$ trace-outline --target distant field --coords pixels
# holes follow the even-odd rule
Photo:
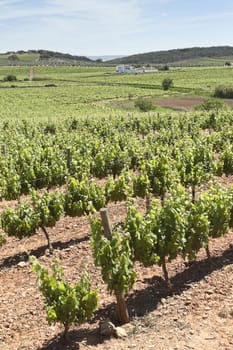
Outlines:
[[[155,73],[137,74],[130,74],[126,75],[116,74],[112,76],[99,76],[94,79],[95,82],[110,83],[131,84],[135,84],[140,85],[145,87],[148,86],[156,88],[160,88],[162,80],[167,77],[173,79],[174,83],[174,87],[190,89],[191,93],[195,91],[195,89],[200,90],[200,94],[205,91],[211,93],[214,89],[216,85],[221,84],[231,84],[233,77],[233,67],[187,67],[185,68],[172,68],[167,72],[160,71]],[[93,81],[92,77],[87,79],[87,81]]]
[[[9,60],[10,54],[0,54],[0,66],[11,65],[16,65],[29,64],[29,65],[37,62],[39,58],[39,55],[37,54],[30,53],[27,53],[23,54],[17,55],[18,60]]]
[[[201,97],[207,97],[212,95],[216,85],[222,84],[231,85],[233,80],[233,68],[229,67],[187,68],[173,68],[166,72],[161,72],[154,73],[122,75],[116,74],[114,68],[96,67],[34,67],[34,81],[29,82],[29,67],[0,67],[0,102],[1,106],[0,113],[0,118],[36,118],[47,117],[45,118],[85,115],[93,113],[109,114],[113,111],[124,112],[124,101],[134,100],[141,96],[143,96],[154,99],[185,96],[190,97],[194,96]],[[173,86],[171,90],[167,91],[162,90],[162,80],[167,77],[173,79]],[[11,82],[3,82],[3,79],[9,74],[17,76],[17,81]],[[112,100],[118,100],[123,103],[108,103]],[[131,101],[131,106],[135,105]]]
[[[225,62],[230,61],[228,62],[233,62],[233,56],[226,56],[228,57],[216,58],[212,58],[208,57],[202,58],[196,58],[187,60],[179,61],[176,65],[174,62],[174,65],[181,66],[203,66],[209,67],[212,66],[224,66]]]

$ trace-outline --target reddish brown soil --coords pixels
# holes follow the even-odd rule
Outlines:
[[[192,109],[196,106],[202,103],[203,103],[204,99],[203,98],[195,97],[186,97],[182,98],[170,98],[154,99],[153,102],[155,105],[159,105],[159,106],[172,108],[174,109],[187,110],[187,111]]]
[[[177,110],[181,110],[188,111],[201,104],[204,102],[204,98],[198,97],[172,97],[170,98],[165,98],[153,99],[153,104],[158,106],[170,108]],[[125,101],[120,103],[116,103],[119,107],[124,108],[133,108],[134,106],[134,101]],[[224,103],[229,106],[233,106],[233,101],[231,100],[225,100]]]
[[[121,339],[102,337],[99,332],[99,321],[108,317],[116,324],[115,311],[115,298],[106,292],[106,288],[102,281],[99,269],[95,268],[89,243],[90,228],[87,219],[83,217],[78,219],[62,218],[54,229],[50,230],[55,249],[52,256],[47,253],[45,237],[41,232],[30,238],[21,241],[11,238],[7,239],[7,244],[0,249],[0,350],[58,350],[69,349],[63,343],[61,336],[62,327],[58,325],[51,326],[47,324],[45,312],[43,308],[43,298],[36,285],[36,279],[27,258],[28,253],[35,255],[44,265],[49,266],[56,258],[60,259],[68,280],[75,282],[85,268],[89,271],[94,289],[98,287],[99,297],[99,308],[92,321],[79,327],[74,326],[70,331],[70,336],[73,342],[81,349],[107,349],[112,350],[127,349],[186,350],[190,349],[201,350],[233,350],[233,265],[232,232],[217,240],[212,241],[210,247],[212,254],[212,259],[208,262],[204,249],[200,252],[196,261],[192,263],[185,263],[181,258],[167,265],[173,286],[173,294],[169,292],[163,279],[161,269],[156,266],[148,269],[137,264],[137,281],[133,290],[127,296],[127,302],[132,322],[124,326],[129,336]],[[109,206],[111,222],[115,223],[122,219],[125,214],[125,208],[124,204]],[[229,183],[229,179],[224,179],[223,183]],[[140,202],[141,207],[145,203]]]

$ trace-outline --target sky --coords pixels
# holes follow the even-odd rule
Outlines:
[[[42,49],[87,56],[118,55],[127,55],[155,51],[193,47],[203,47],[223,45],[233,46],[233,0],[227,0],[0,0],[0,52],[35,49]]]

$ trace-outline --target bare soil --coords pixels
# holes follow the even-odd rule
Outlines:
[[[204,98],[200,97],[196,97],[194,96],[190,97],[184,96],[186,97],[178,97],[160,98],[156,98],[152,100],[153,104],[159,106],[169,108],[176,110],[190,111],[191,110],[195,107],[203,103],[204,102]],[[117,105],[122,108],[133,108],[134,106],[134,101],[126,101],[119,103],[120,102],[114,103]],[[224,103],[229,106],[233,106],[233,101],[232,99],[230,100],[224,100]]]
[[[157,267],[147,268],[137,265],[137,281],[133,290],[126,297],[131,319],[130,323],[123,326],[128,334],[126,338],[105,337],[100,335],[99,328],[99,321],[108,318],[117,325],[115,310],[115,298],[107,293],[99,270],[94,265],[89,242],[90,230],[87,218],[83,217],[74,219],[64,218],[58,222],[56,227],[50,231],[54,249],[53,255],[49,255],[46,246],[46,241],[42,232],[32,237],[19,241],[13,238],[9,238],[6,245],[0,249],[0,350],[64,350],[70,348],[63,343],[62,335],[63,327],[57,324],[51,327],[47,324],[43,298],[36,285],[36,279],[28,260],[28,253],[35,255],[45,266],[49,266],[56,258],[60,259],[68,280],[75,282],[80,276],[83,270],[87,269],[91,277],[93,287],[98,289],[99,295],[99,308],[92,321],[79,327],[74,326],[70,331],[70,337],[78,349],[106,349],[113,350],[126,349],[187,350],[191,349],[200,350],[233,350],[233,344],[233,242],[232,231],[222,238],[211,241],[210,248],[213,258],[209,261],[204,250],[200,251],[196,261],[189,263],[179,259],[167,265],[173,287],[172,294],[168,289],[164,281],[161,269]],[[109,206],[110,217],[113,224],[122,219],[126,213],[124,204]],[[228,184],[231,178],[222,180]],[[140,202],[141,207],[145,203]]]
[[[181,97],[177,98],[168,98],[154,99],[153,102],[156,106],[157,105],[164,107],[168,107],[170,108],[177,109],[187,111],[191,110],[195,107],[203,103],[204,102],[204,98],[198,97],[185,97],[179,98]],[[233,105],[233,101],[231,100],[224,100],[224,104],[231,106]]]
[[[154,99],[153,102],[155,105],[159,105],[160,106],[165,107],[182,110],[187,111],[192,109],[198,105],[202,104],[204,100],[204,98],[196,97],[186,97],[180,98],[168,98]]]

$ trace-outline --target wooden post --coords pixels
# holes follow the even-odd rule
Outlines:
[[[106,208],[102,208],[101,210],[100,208],[100,213],[102,221],[103,228],[104,230],[104,234],[106,238],[111,239],[112,233],[111,225],[110,222],[108,214],[108,209]]]
[[[117,312],[120,322],[124,324],[129,322],[129,316],[127,306],[124,298],[124,294],[123,293],[121,294],[115,294],[117,302]],[[102,221],[104,232],[105,237],[110,240],[112,236],[112,232],[111,225],[108,214],[108,209],[106,208],[102,208],[101,210],[100,208],[100,213]]]
[[[70,170],[71,166],[72,157],[71,150],[69,147],[66,151],[67,153],[67,169]]]
[[[195,196],[196,198],[196,187],[193,183],[192,188],[192,203],[195,203],[195,198],[196,200]]]
[[[148,213],[150,205],[151,205],[151,195],[149,194],[147,194],[146,199],[146,212]]]
[[[4,155],[5,157],[6,153],[6,145],[4,144],[2,144],[2,150],[1,148],[2,155]]]

